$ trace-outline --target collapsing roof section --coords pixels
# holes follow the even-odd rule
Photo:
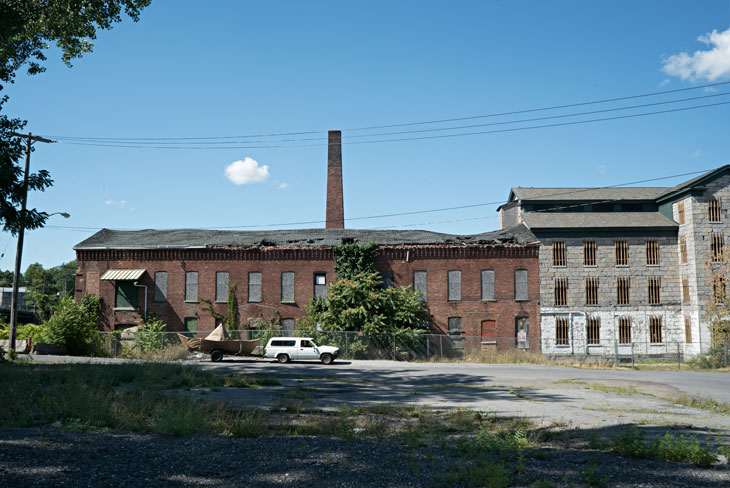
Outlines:
[[[525,225],[521,224],[513,228],[473,235],[455,235],[416,230],[368,230],[346,229],[316,229],[253,231],[226,231],[191,229],[122,231],[103,229],[75,246],[73,250],[112,249],[169,249],[192,248],[240,248],[263,247],[330,247],[339,245],[345,242],[355,242],[365,244],[372,242],[381,246],[426,245],[463,245],[476,244],[485,245],[537,243],[537,239]]]

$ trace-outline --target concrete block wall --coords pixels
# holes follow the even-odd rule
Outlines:
[[[544,352],[555,354],[614,354],[614,341],[618,341],[618,317],[630,317],[632,326],[632,339],[636,351],[643,350],[642,354],[662,354],[671,344],[684,343],[684,323],[681,314],[681,283],[678,276],[676,255],[677,241],[676,236],[650,235],[640,237],[615,235],[610,237],[582,238],[541,238],[540,259],[542,348]],[[570,317],[570,346],[556,346],[555,316]],[[586,316],[600,317],[600,346],[587,346],[586,341]],[[568,282],[567,306],[555,306],[554,282],[556,278],[566,278]],[[617,304],[617,281],[619,277],[630,277],[630,304],[622,305]],[[629,266],[616,266],[614,246],[615,240],[627,241],[629,249]],[[599,278],[598,305],[586,305],[585,278]],[[662,316],[662,344],[650,344],[649,316]],[[595,241],[597,249],[597,266],[583,266],[583,240]],[[648,282],[650,277],[659,277],[661,281],[661,305],[651,305],[648,300]],[[659,243],[660,263],[657,267],[646,265],[646,240],[655,240]],[[566,242],[566,267],[553,266],[552,245],[554,241]],[[621,353],[631,346],[621,346]]]

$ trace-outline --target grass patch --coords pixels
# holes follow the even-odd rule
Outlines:
[[[565,379],[554,381],[555,384],[566,384],[581,385],[588,389],[600,391],[608,393],[613,393],[625,395],[644,394],[632,386],[609,385],[600,383],[590,383],[581,380]]]
[[[668,400],[676,404],[710,411],[727,414],[730,414],[730,403],[724,403],[718,402],[711,398],[704,398],[691,396],[684,393]]]
[[[679,461],[690,462],[702,467],[707,467],[717,461],[717,454],[707,447],[701,446],[696,438],[682,436],[678,437],[668,433],[649,442],[644,439],[644,435],[639,429],[631,428],[615,437],[609,445],[612,450],[625,457],[644,458],[652,458],[675,462]]]
[[[122,364],[102,365],[80,364],[47,365],[0,363],[0,387],[5,394],[0,407],[0,427],[27,427],[54,423],[91,429],[106,429],[164,433],[173,435],[206,434],[246,435],[253,430],[240,427],[244,424],[241,412],[224,406],[188,396],[165,393],[165,390],[203,386],[210,387],[223,385],[223,379],[211,372],[193,367],[170,364]]]

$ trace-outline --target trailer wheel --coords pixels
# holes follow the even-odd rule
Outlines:
[[[212,351],[211,351],[210,355],[211,357],[211,361],[215,362],[219,362],[222,361],[224,355],[223,351],[219,350],[220,349],[216,349]]]

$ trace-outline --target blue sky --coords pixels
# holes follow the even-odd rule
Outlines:
[[[66,68],[51,48],[47,72],[33,78],[21,73],[8,91],[7,114],[28,119],[31,132],[43,135],[122,138],[204,137],[320,131],[312,135],[260,138],[254,140],[325,137],[327,129],[343,129],[344,138],[363,133],[346,129],[514,111],[690,87],[730,80],[730,1],[585,1],[373,2],[206,2],[155,0],[136,24],[128,19],[99,35],[93,51]],[[727,135],[730,104],[705,109],[589,124],[460,137],[343,146],[345,216],[349,218],[503,201],[512,186],[604,186],[714,168],[730,161],[730,139]],[[316,140],[272,144],[291,147],[196,150],[84,146],[65,143],[38,145],[31,167],[49,169],[56,184],[45,192],[30,194],[29,205],[50,212],[68,211],[72,218],[51,217],[48,228],[27,233],[22,268],[35,261],[49,267],[74,259],[73,245],[91,235],[95,228],[221,228],[323,220],[325,205],[326,147]],[[497,229],[496,205],[345,223],[350,228],[414,228],[465,234]],[[730,92],[728,85],[665,96],[525,115],[516,118],[536,117]],[[15,242],[7,233],[0,236],[0,268],[12,270]],[[730,100],[724,96],[644,110],[649,111]],[[234,167],[238,185],[225,177],[226,166],[245,160]],[[508,118],[465,120],[456,125],[512,120]],[[670,187],[689,177],[653,182]],[[415,129],[449,126],[444,124],[409,127]]]

